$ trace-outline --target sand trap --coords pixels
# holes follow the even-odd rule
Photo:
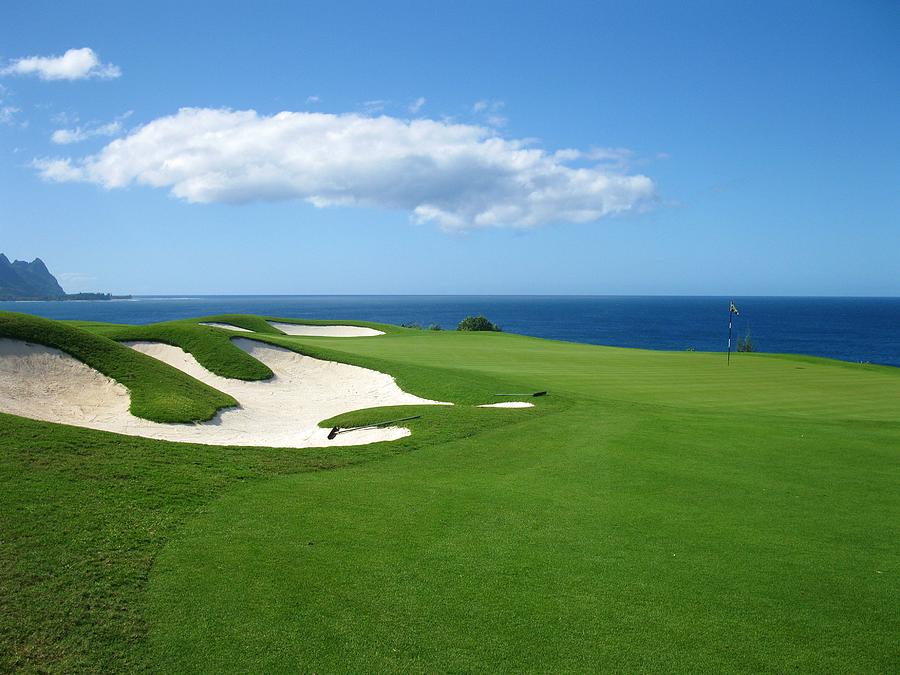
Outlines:
[[[207,444],[282,447],[318,447],[332,445],[357,445],[401,438],[411,434],[407,428],[393,427],[346,433],[329,442],[326,437],[329,430],[317,428],[318,421],[346,412],[377,406],[441,404],[403,392],[390,375],[359,367],[315,359],[266,343],[240,338],[233,343],[270,367],[276,376],[266,382],[249,382],[219,377],[203,368],[191,355],[176,347],[152,342],[130,343],[135,349],[163,361],[236,398],[242,407],[223,411],[209,422],[193,424],[161,424],[134,417],[129,411],[130,397],[127,388],[57,349],[0,338],[0,411],[23,417],[157,439]]]
[[[246,332],[250,333],[255,332],[248,329],[237,326],[231,324],[214,322],[200,322],[199,325],[209,326],[233,331]]]
[[[356,326],[330,325],[309,325],[278,322],[270,321],[269,324],[285,333],[289,335],[308,336],[345,337],[358,337],[384,335],[384,332],[372,328]]]
[[[490,404],[483,404],[476,407],[482,408],[525,408],[534,407],[534,404],[530,402],[518,401],[505,401],[507,402],[502,402]]]

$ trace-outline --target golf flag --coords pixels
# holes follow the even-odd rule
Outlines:
[[[730,356],[732,341],[732,319],[733,315],[739,315],[739,312],[735,305],[733,301],[730,301],[729,313],[728,330],[727,357],[727,364],[731,365],[730,364]]]

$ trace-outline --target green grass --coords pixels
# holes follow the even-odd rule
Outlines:
[[[0,514],[15,514],[0,529],[0,654],[13,654],[4,665],[53,670],[145,669],[164,672],[401,671],[759,671],[898,672],[900,621],[900,370],[802,357],[739,354],[727,369],[720,354],[650,352],[545,341],[504,334],[397,330],[373,339],[258,336],[276,344],[393,373],[409,392],[464,404],[489,402],[494,391],[550,389],[533,409],[425,408],[409,439],[359,448],[298,451],[211,448],[149,441],[0,417]],[[355,412],[340,419],[344,424],[407,412],[403,409]]]
[[[136,416],[159,422],[185,422],[210,420],[219,410],[238,404],[232,397],[195,380],[176,369],[118,343],[98,329],[97,335],[66,324],[19,313],[0,312],[0,338],[15,339],[56,348],[69,354],[122,384],[129,389],[131,396],[130,411]]]
[[[155,341],[178,347],[192,354],[199,363],[209,370],[220,376],[249,381],[265,380],[271,378],[273,374],[269,368],[231,343],[231,338],[245,336],[247,334],[231,332],[213,327],[199,325],[192,321],[175,321],[144,326],[86,323],[74,324],[79,328],[116,341]]]
[[[284,474],[332,468],[391,454],[400,450],[384,444],[357,449],[309,450],[301,453],[291,450],[216,447],[166,443],[38,422],[0,414],[0,673],[17,670],[49,672],[156,670],[147,648],[148,614],[147,582],[157,554],[187,520],[199,514],[219,495]]]
[[[387,359],[369,353],[362,355],[341,348],[349,342],[363,342],[372,338],[333,338],[286,336],[270,327],[270,332],[261,332],[251,335],[198,325],[196,319],[139,326],[89,322],[71,322],[73,326],[111,339],[120,341],[145,340],[162,342],[182,349],[192,354],[204,367],[220,376],[252,381],[271,378],[270,369],[233,344],[232,339],[252,339],[291,349],[308,356],[347,363],[390,373],[405,390],[427,397],[467,404],[482,403],[493,393],[508,390],[511,385],[507,378],[481,375],[478,387],[473,387],[470,376],[457,369],[436,364],[425,370],[403,358],[403,351],[428,351],[428,332],[368,322],[356,322],[352,324],[375,328],[387,334],[376,338],[381,342],[387,341],[400,349],[386,349]],[[250,329],[261,324],[269,325],[264,317],[247,315],[216,315],[201,320],[235,323],[239,316],[241,325]],[[352,325],[348,322],[309,322],[307,324]],[[300,323],[292,319],[273,318],[270,320]]]

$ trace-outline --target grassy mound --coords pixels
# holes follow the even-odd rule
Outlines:
[[[80,324],[83,329],[116,341],[155,341],[178,347],[193,355],[196,360],[208,370],[220,376],[248,381],[266,380],[273,376],[272,371],[265,365],[231,343],[231,337],[257,337],[246,334],[237,335],[214,327],[204,326],[192,321],[176,321],[149,325]],[[255,324],[251,317],[245,317],[244,323]]]
[[[19,313],[0,312],[0,337],[15,339],[52,347],[67,353],[125,386],[130,392],[130,410],[135,416],[158,422],[188,422],[210,420],[220,409],[237,405],[233,398],[206,385],[169,366],[103,336],[102,329],[90,332],[63,323]]]
[[[900,564],[900,370],[803,357],[739,354],[727,368],[722,354],[649,352],[539,340],[499,333],[394,330],[376,340],[256,335],[298,351],[391,372],[413,394],[463,403],[488,403],[495,392],[550,390],[531,410],[494,410],[462,405],[425,411],[409,438],[371,446],[303,452],[189,446],[121,437],[0,416],[0,512],[17,516],[0,522],[3,562],[0,568],[0,669],[211,671],[430,671],[437,670],[592,671],[766,670],[896,672],[900,666],[894,639],[900,628],[896,572]],[[339,418],[343,425],[405,414],[402,408],[360,411]]]
[[[139,326],[88,322],[73,323],[80,329],[118,341],[145,340],[161,342],[178,347],[190,353],[206,368],[217,375],[249,381],[264,380],[272,376],[272,370],[231,343],[234,338],[252,339],[283,347],[311,357],[355,365],[391,374],[404,390],[425,397],[467,404],[481,403],[493,393],[513,387],[506,378],[482,375],[479,385],[473,387],[468,374],[441,364],[430,364],[426,371],[404,356],[407,351],[418,353],[428,351],[433,343],[422,339],[422,332],[369,322],[345,322],[303,321],[271,318],[271,320],[312,325],[356,325],[374,328],[386,332],[379,340],[392,339],[401,349],[351,351],[344,349],[346,339],[318,336],[288,336],[268,325],[268,318],[252,315],[215,315],[201,320],[231,323],[253,330],[264,325],[269,327],[268,333],[261,330],[253,334],[237,334],[198,324],[198,320],[187,320]]]

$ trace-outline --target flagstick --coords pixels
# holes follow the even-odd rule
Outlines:
[[[727,359],[727,365],[730,365],[730,354],[732,338],[732,313],[731,309],[733,305],[733,299],[729,306],[729,315],[728,336]]]

